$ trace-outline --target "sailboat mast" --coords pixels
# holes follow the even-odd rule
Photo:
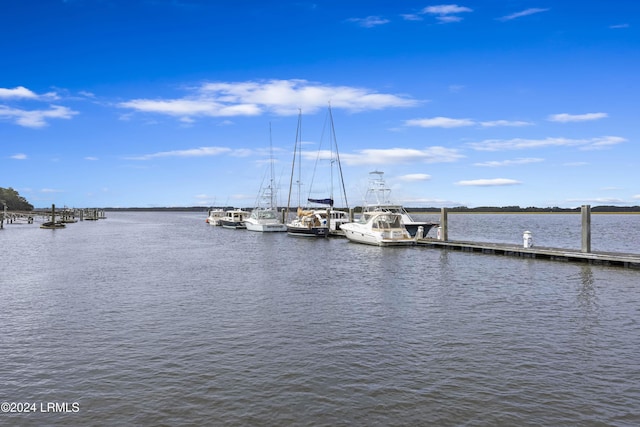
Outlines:
[[[272,210],[277,208],[274,202],[275,193],[274,186],[274,163],[273,154],[272,137],[272,133],[271,122],[269,122],[270,134],[270,191],[270,203],[269,205]]]
[[[339,156],[339,152],[337,142],[331,106],[329,102],[329,112],[331,128],[330,133],[331,131],[331,137],[333,142],[332,147],[335,146],[336,160],[338,164],[338,168],[341,184],[341,186],[345,203],[345,207],[347,208],[349,207],[347,199],[346,190]]]
[[[289,213],[291,197],[292,190],[293,184],[293,180],[295,172],[296,159],[296,155],[298,151],[298,145],[301,138],[301,110],[299,110],[299,114],[297,127],[296,134],[296,140],[295,140],[293,157],[291,173],[289,192],[288,200],[287,205],[287,214]],[[300,205],[300,177],[298,180],[298,208]]]

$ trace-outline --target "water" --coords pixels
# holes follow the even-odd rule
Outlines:
[[[109,212],[107,220],[71,224],[64,230],[42,230],[33,225],[8,225],[0,233],[3,251],[0,275],[0,402],[37,403],[36,413],[0,413],[0,425],[54,425],[395,426],[421,425],[458,426],[532,425],[633,426],[640,424],[640,272],[636,270],[447,251],[425,248],[380,248],[350,243],[343,239],[308,239],[211,227],[204,223],[205,214],[160,212],[142,213]],[[580,215],[449,215],[451,239],[463,231],[470,240],[520,242],[524,224],[549,246],[564,247],[569,240],[580,248]],[[614,250],[622,241],[596,238],[596,227],[607,229],[606,236],[622,228],[629,242],[638,241],[637,215],[592,216],[594,250]],[[66,412],[41,411],[50,403],[77,403]],[[639,252],[633,245],[624,252]]]

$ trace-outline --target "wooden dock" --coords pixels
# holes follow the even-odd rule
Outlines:
[[[441,208],[441,221],[437,231],[437,238],[420,237],[416,238],[416,245],[444,249],[448,249],[466,252],[476,252],[488,254],[569,262],[579,262],[591,264],[615,266],[640,269],[640,254],[591,251],[591,209],[589,205],[583,205],[581,211],[582,221],[581,250],[534,246],[530,230],[523,233],[523,242],[522,246],[510,244],[448,240],[448,208]]]
[[[566,249],[546,247],[535,247],[526,248],[522,246],[496,243],[490,243],[459,241],[446,241],[429,238],[417,239],[416,244],[420,246],[450,250],[516,257],[542,259],[547,260],[569,262],[579,262],[598,265],[616,266],[620,267],[640,269],[640,255],[636,254],[632,254],[609,252],[583,252],[579,250]]]
[[[55,204],[52,204],[51,210],[44,210],[40,209],[28,212],[24,211],[8,211],[6,205],[0,211],[0,229],[3,229],[5,224],[34,224],[34,218],[38,218],[41,220],[35,222],[45,223],[50,222],[55,225],[59,223],[61,224],[74,223],[78,221],[106,219],[105,211],[103,209],[89,208],[66,208],[56,211]],[[42,228],[63,228],[61,227],[41,227]]]

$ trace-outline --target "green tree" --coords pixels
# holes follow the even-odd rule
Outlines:
[[[0,209],[3,209],[2,203],[6,204],[8,210],[15,211],[29,211],[33,210],[33,206],[23,197],[19,195],[17,191],[10,187],[8,188],[4,188],[0,187]]]

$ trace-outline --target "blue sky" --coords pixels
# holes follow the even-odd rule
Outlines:
[[[352,0],[285,1],[199,0],[0,0],[0,187],[12,187],[35,206],[106,207],[204,206],[219,205],[252,207],[265,177],[272,142],[280,204],[286,205],[299,110],[302,114],[302,192],[317,197],[330,189],[324,177],[329,161],[315,162],[330,145],[325,124],[330,103],[349,205],[361,205],[371,170],[384,171],[392,199],[409,207],[520,206],[640,205],[640,162],[638,112],[640,96],[640,1],[473,0],[456,2]]]

